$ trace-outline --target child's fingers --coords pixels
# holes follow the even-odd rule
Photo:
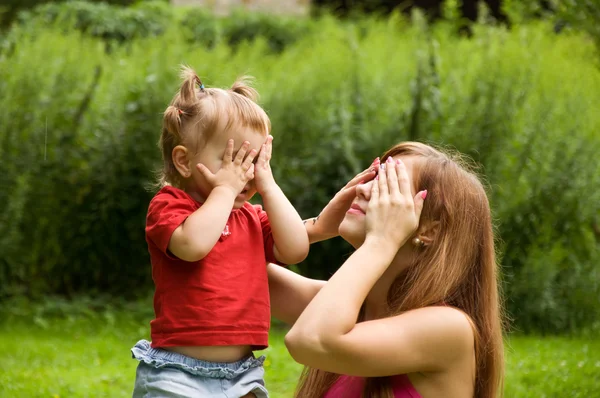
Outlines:
[[[250,163],[250,167],[246,171],[244,175],[248,180],[252,180],[254,177],[254,169],[255,167],[253,163]]]
[[[265,143],[265,150],[266,148],[265,159],[268,161],[270,161],[272,156],[272,146],[273,136],[269,135],[266,140]]]
[[[234,140],[230,139],[227,143],[223,158],[223,160],[226,164],[233,161],[233,157]]]
[[[265,140],[261,146],[258,156],[258,159],[257,164],[265,164],[263,163],[267,161],[267,143],[268,137],[267,140]]]
[[[255,158],[258,152],[257,153],[256,149],[252,149],[249,154],[248,154],[244,160],[243,165],[244,168],[247,169],[252,165]]]
[[[214,174],[205,166],[201,163],[198,163],[196,166],[197,170],[208,180],[210,181],[213,178]]]
[[[234,162],[234,164],[239,166],[243,161],[245,157],[250,144],[248,141],[245,141],[240,148],[237,153]]]

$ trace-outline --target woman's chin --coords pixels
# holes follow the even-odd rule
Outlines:
[[[356,225],[357,223],[352,220],[348,220],[348,218],[345,218],[340,225],[339,230],[339,234],[341,237],[355,248],[358,248],[364,242],[365,236],[364,225]]]

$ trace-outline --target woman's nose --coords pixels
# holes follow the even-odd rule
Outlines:
[[[370,200],[371,190],[373,182],[374,181],[370,181],[368,182],[359,184],[356,189],[357,195],[358,197],[366,200]]]

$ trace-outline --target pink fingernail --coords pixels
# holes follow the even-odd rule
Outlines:
[[[396,164],[401,164],[401,163],[400,159],[396,159]]]
[[[426,199],[428,192],[429,191],[425,190],[421,192],[421,195],[422,199]]]
[[[388,157],[386,160],[387,163],[391,163],[393,162],[393,158],[392,157]]]

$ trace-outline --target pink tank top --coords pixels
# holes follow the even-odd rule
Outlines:
[[[361,398],[362,392],[364,387],[365,379],[361,377],[346,376],[342,375],[334,384],[324,396],[323,398]],[[392,377],[392,385],[394,396],[396,398],[422,398],[413,386],[409,379],[406,375],[400,375]]]

